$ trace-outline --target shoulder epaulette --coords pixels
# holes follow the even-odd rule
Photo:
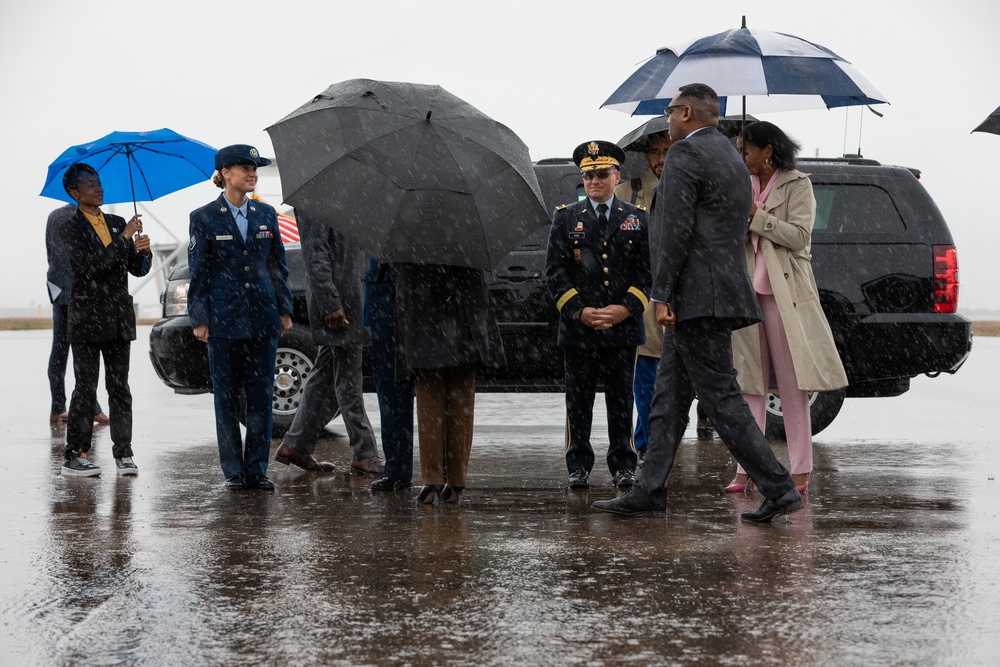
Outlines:
[[[567,204],[560,204],[562,205],[558,205],[555,210],[558,211],[562,210],[566,208],[567,208]]]

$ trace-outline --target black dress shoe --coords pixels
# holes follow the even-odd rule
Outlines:
[[[234,490],[242,490],[244,487],[244,481],[242,477],[238,475],[234,475],[226,479],[225,485],[227,489]]]
[[[742,520],[753,522],[767,522],[776,516],[789,514],[804,508],[800,493],[794,487],[775,500],[765,498],[757,510],[742,512]]]
[[[458,486],[446,485],[441,492],[440,496],[443,501],[448,503],[457,504],[460,500],[465,487]]]
[[[634,489],[631,489],[620,497],[609,500],[592,502],[593,509],[621,516],[633,516],[644,513],[665,511],[665,507],[661,507]]]
[[[416,502],[422,504],[433,504],[435,497],[439,497],[445,486],[441,484],[435,484],[433,485],[424,485],[416,498]]]
[[[568,488],[579,489],[589,488],[589,472],[583,469],[578,469],[571,472],[568,478]]]
[[[613,483],[617,488],[628,488],[632,487],[636,480],[634,472],[627,470],[620,470],[612,475]]]
[[[258,490],[273,491],[275,487],[272,481],[262,474],[249,476],[244,482],[245,488]]]
[[[410,488],[412,486],[412,482],[408,480],[394,479],[387,477],[383,477],[373,482],[369,487],[371,491],[396,491]]]

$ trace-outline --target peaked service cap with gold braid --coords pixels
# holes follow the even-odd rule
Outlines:
[[[597,140],[583,143],[576,148],[573,153],[573,160],[583,172],[613,167],[618,168],[626,161],[626,154],[621,148],[612,142]]]

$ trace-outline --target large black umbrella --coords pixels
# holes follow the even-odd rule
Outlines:
[[[280,165],[284,201],[349,237],[380,261],[434,263],[492,269],[524,238],[549,221],[526,146],[511,130],[439,86],[357,79],[337,83],[267,129]]]
[[[972,132],[983,132],[996,134],[1000,135],[1000,107],[999,107],[991,113],[982,123],[972,130]]]

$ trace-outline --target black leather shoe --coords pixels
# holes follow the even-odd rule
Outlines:
[[[652,512],[664,512],[665,508],[657,505],[649,499],[644,497],[634,490],[630,490],[617,498],[592,503],[592,507],[596,510],[621,516],[632,516]]]
[[[458,486],[446,485],[439,495],[444,502],[455,504],[459,502],[465,487]]]
[[[245,488],[258,490],[273,491],[275,487],[272,481],[268,479],[265,475],[258,474],[248,477],[244,482]]]
[[[240,476],[236,475],[226,479],[225,485],[227,489],[234,490],[242,490],[244,487],[244,479]]]
[[[788,514],[804,509],[800,493],[794,487],[775,500],[765,498],[757,510],[743,512],[741,516],[744,521],[757,522],[767,522],[776,516]]]
[[[372,483],[369,487],[371,491],[396,491],[410,488],[412,486],[412,482],[408,480],[394,479],[387,477],[382,477]]]
[[[629,470],[621,470],[613,474],[613,484],[618,488],[631,488],[635,482],[635,473]]]
[[[583,469],[578,469],[571,472],[568,478],[568,487],[575,489],[584,489],[589,487],[589,472]]]
[[[441,484],[436,484],[434,485],[424,485],[416,498],[416,502],[420,504],[433,504],[435,497],[439,497],[445,486]]]

